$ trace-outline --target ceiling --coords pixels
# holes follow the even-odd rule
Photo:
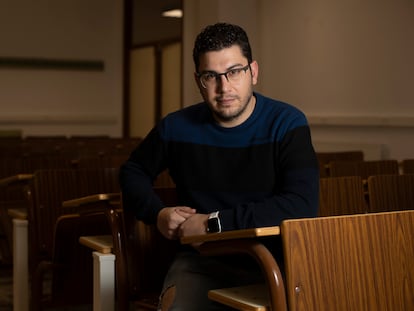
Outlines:
[[[166,9],[177,8],[182,8],[182,0],[133,0],[132,42],[133,46],[139,45],[150,44],[161,41],[181,40],[182,24],[182,19],[178,18],[174,18],[162,17],[161,12]]]

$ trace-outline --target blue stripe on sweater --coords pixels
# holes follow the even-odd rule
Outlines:
[[[204,102],[186,108],[168,115],[159,126],[162,139],[169,141],[189,143],[229,148],[239,148],[251,145],[256,145],[272,143],[282,140],[286,133],[300,126],[307,125],[307,121],[303,113],[293,106],[288,104],[265,97],[255,92],[255,95],[257,100],[255,109],[253,113],[246,122],[238,126],[231,128],[224,128],[219,126],[215,123],[207,106]]]

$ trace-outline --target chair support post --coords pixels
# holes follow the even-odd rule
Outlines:
[[[127,264],[125,256],[123,256],[126,252],[124,243],[122,241],[127,238],[125,234],[122,230],[122,216],[111,206],[108,207],[110,208],[106,211],[106,215],[111,228],[113,239],[113,243],[114,247],[113,250],[116,258],[115,271],[117,279],[117,302],[119,310],[127,310],[128,308],[128,277],[126,269]]]
[[[271,305],[271,310],[276,311],[287,311],[286,293],[282,276],[279,266],[271,253],[263,244],[256,240],[241,239],[239,240],[232,240],[209,242],[202,244],[199,249],[201,254],[207,256],[217,256],[235,254],[246,254],[254,258],[262,269],[265,279],[269,289],[269,294]]]

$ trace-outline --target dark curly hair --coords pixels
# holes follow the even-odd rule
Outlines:
[[[200,55],[210,51],[218,51],[232,46],[237,44],[241,49],[242,53],[247,59],[250,64],[252,61],[252,54],[250,44],[246,32],[239,26],[227,23],[215,23],[217,24],[210,25],[203,29],[196,38],[193,51],[193,59],[197,73],[200,63],[199,59]]]

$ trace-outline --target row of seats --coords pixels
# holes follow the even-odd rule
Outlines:
[[[321,177],[357,176],[361,176],[363,179],[367,179],[369,175],[388,174],[414,174],[414,159],[405,159],[399,162],[399,161],[391,159],[377,160],[364,160],[364,155],[362,151],[344,151],[342,152],[318,152],[317,156],[319,163]]]
[[[64,203],[82,197],[113,198],[112,194],[117,195],[114,200],[118,211],[120,207],[119,168],[103,168],[75,169],[46,169],[36,170],[33,174],[25,175],[16,188],[22,198],[18,202],[2,201],[0,207],[14,217],[22,218],[28,222],[28,239],[27,259],[18,258],[17,263],[27,260],[28,268],[28,275],[23,278],[30,279],[30,310],[42,310],[47,307],[83,305],[92,303],[92,258],[90,250],[79,244],[79,237],[84,236],[112,234],[107,220],[115,214],[110,212],[98,205],[90,205],[86,208]],[[164,172],[154,184],[171,184],[168,174]],[[21,293],[15,295],[18,303],[29,296]],[[143,266],[151,266],[157,264],[155,260],[150,262],[142,262]],[[160,253],[159,260],[164,260],[167,256]],[[16,286],[20,289],[25,286]],[[45,284],[51,284],[48,288]]]
[[[16,174],[31,173],[36,169],[59,168],[109,167],[119,166],[128,157],[131,152],[140,142],[141,138],[121,138],[99,137],[74,137],[70,138],[60,137],[37,137],[39,138],[13,139],[0,139],[0,178],[4,178]]]
[[[128,157],[131,152],[140,142],[141,138],[114,138],[103,136],[62,137],[63,136],[50,137],[6,138],[0,138],[0,262],[6,264],[11,263],[11,247],[12,225],[10,218],[7,214],[7,207],[23,205],[25,198],[22,195],[22,186],[24,182],[25,175],[32,175],[36,170],[45,169],[65,169],[106,168],[119,167]]]
[[[75,284],[79,281],[79,273],[73,273],[74,269],[81,269],[72,262],[66,245],[79,246],[76,236],[107,233],[114,235],[114,251],[117,257],[117,282],[119,310],[124,310],[125,305],[140,296],[138,304],[142,307],[144,305],[150,305],[146,292],[155,293],[158,298],[160,283],[164,275],[168,263],[171,258],[165,254],[174,254],[166,250],[163,245],[173,250],[176,245],[172,245],[160,236],[155,228],[135,221],[133,216],[122,213],[116,173],[108,179],[91,174],[92,170],[77,169],[63,170],[53,170],[40,170],[31,176],[28,184],[30,191],[25,193],[39,193],[44,191],[44,200],[36,203],[39,194],[28,196],[27,207],[32,208],[28,210],[28,219],[33,221],[44,220],[38,222],[40,227],[32,226],[33,231],[29,236],[37,241],[31,241],[30,270],[32,274],[32,296],[39,308],[43,305],[39,301],[45,296],[39,290],[45,268],[61,267],[66,263],[71,268],[64,274],[54,273],[53,288],[57,296],[49,296],[51,302],[63,304],[68,303],[68,299],[74,303],[72,290],[69,298],[64,291],[74,284],[66,279],[71,277]],[[345,190],[348,184],[362,194],[363,201],[365,198],[362,178],[358,177],[358,183],[352,184],[345,178],[340,179],[328,178],[331,182],[336,180],[336,185],[321,193],[322,202],[331,208],[335,201],[342,205],[353,206],[355,202]],[[97,197],[98,201],[93,205],[79,206],[75,209],[61,208],[63,201],[102,192],[119,194],[117,199],[106,197]],[[162,186],[168,185],[167,190],[161,187],[157,189],[166,202],[173,204],[175,199],[173,186],[167,177],[157,185]],[[88,263],[85,267],[93,265],[86,258],[91,258],[90,253],[84,250],[84,256],[74,255],[79,261],[77,265]],[[50,215],[44,207],[53,193],[54,204],[50,204],[56,213]],[[321,216],[345,214],[343,206],[337,211],[321,212]],[[84,285],[91,284],[91,271],[81,274]],[[80,295],[79,299],[91,299],[90,289],[82,291],[87,295]],[[80,225],[81,221],[98,221],[100,225]],[[101,222],[104,217],[112,225],[108,227]],[[41,206],[45,214],[41,215],[35,210]],[[326,181],[321,177],[321,192]],[[104,181],[102,185],[95,184],[97,179]],[[360,207],[365,208],[364,213],[368,210],[365,202]],[[77,188],[76,192],[65,191],[72,188]],[[97,170],[101,174],[106,170],[102,168]],[[67,260],[59,263],[59,258]],[[99,228],[103,230],[91,230],[92,228]],[[350,211],[350,215],[359,211]],[[67,175],[59,175],[58,171]],[[334,200],[331,196],[338,195]],[[385,202],[384,197],[379,200]],[[394,185],[395,181],[390,182]]]
[[[80,245],[78,241],[79,237],[85,235],[111,233],[104,212],[95,210],[90,213],[61,205],[63,201],[97,193],[120,193],[118,181],[118,169],[141,140],[133,139],[88,138],[88,139],[37,138],[32,140],[15,142],[16,149],[11,152],[4,152],[0,157],[0,214],[2,235],[0,252],[2,263],[12,263],[12,223],[8,213],[12,209],[14,213],[17,207],[19,217],[24,214],[28,223],[28,277],[31,281],[30,306],[31,310],[41,310],[50,306],[92,304],[92,259],[90,250]],[[168,174],[163,172],[154,184],[173,184]],[[27,295],[16,295],[15,303],[20,303],[28,297]],[[11,149],[12,143],[2,141],[1,147]],[[25,151],[19,155],[19,151]]]
[[[92,259],[91,252],[78,243],[79,236],[111,234],[106,215],[98,208],[91,207],[88,211],[69,206],[64,206],[61,202],[86,196],[110,193],[120,193],[118,178],[119,168],[93,168],[89,169],[55,169],[37,170],[22,181],[18,188],[21,193],[21,199],[18,204],[10,205],[10,202],[2,202],[1,208],[17,219],[27,221],[28,225],[27,235],[28,239],[27,258],[13,258],[13,265],[19,265],[23,262],[23,266],[17,266],[17,273],[27,270],[28,274],[22,276],[26,281],[30,279],[30,293],[24,293],[25,284],[16,287],[24,291],[15,293],[14,304],[30,298],[30,310],[40,310],[51,307],[92,304],[93,289],[92,278]],[[21,277],[14,276],[14,280],[21,280]]]
[[[384,212],[390,211],[414,209],[414,174],[406,174],[402,175],[394,174],[386,174],[382,175],[373,175],[368,177],[366,181],[360,176],[326,177],[320,179],[319,216],[328,216],[365,213]]]
[[[127,153],[134,149],[142,139],[138,137],[128,138],[109,137],[97,136],[72,137],[68,138],[64,137],[46,137],[18,138],[0,138],[0,146],[1,156],[6,156],[27,157],[46,154],[50,156],[57,155],[65,155],[75,157],[87,155],[97,155],[123,153]]]
[[[114,251],[116,256],[117,286],[117,294],[118,308],[123,311],[132,301],[137,308],[146,307],[156,311],[156,305],[162,279],[171,259],[171,249],[175,250],[174,245],[162,238],[153,226],[149,226],[139,221],[135,221],[133,215],[129,215],[124,212],[116,217],[110,217],[113,223]],[[368,208],[367,204],[364,184],[360,176],[321,178],[321,187],[320,218],[328,218],[333,215],[343,216],[348,215],[368,215],[367,212],[373,216],[378,211],[389,211],[414,208],[414,195],[411,190],[414,185],[414,175],[385,175],[381,176],[371,176],[369,184],[369,196],[373,202],[381,202],[386,208],[378,206]],[[166,202],[174,201],[174,197],[171,193],[172,188],[162,189],[157,189],[162,197]],[[110,210],[116,208],[106,199],[101,204]],[[243,241],[240,252],[244,252],[248,249]],[[235,244],[231,243],[225,249],[230,250],[235,248]],[[211,254],[211,249],[205,252]],[[219,246],[214,245],[214,250]],[[385,184],[380,183],[387,180]],[[123,222],[118,221],[123,218]]]
[[[272,268],[264,268],[272,276],[279,275],[278,289],[265,296],[277,295],[270,309],[271,300],[266,300],[267,305],[255,308],[242,302],[250,299],[253,293],[253,301],[269,292],[265,286],[241,288],[211,292],[211,298],[241,310],[286,310],[287,302],[280,300],[287,291],[290,299],[306,305],[297,310],[366,310],[358,306],[353,308],[350,301],[343,301],[340,307],[334,304],[339,302],[330,296],[330,303],[324,306],[327,293],[313,292],[328,287],[312,288],[312,279],[317,279],[318,286],[328,285],[335,289],[342,280],[348,273],[349,281],[356,286],[362,286],[377,278],[376,271],[385,271],[380,283],[381,293],[371,291],[375,310],[388,310],[378,302],[382,297],[384,288],[389,289],[388,278],[393,278],[398,285],[406,276],[411,283],[414,279],[413,265],[409,264],[413,254],[413,211],[406,214],[397,200],[408,200],[407,209],[414,210],[414,196],[411,190],[414,185],[414,175],[391,175],[405,183],[383,190],[388,184],[377,186],[383,179],[370,182],[369,196],[387,206],[386,216],[372,209],[367,212],[363,183],[360,176],[344,177],[333,177],[321,179],[321,209],[319,217],[312,219],[292,220],[282,223],[281,230],[288,266],[282,272],[258,239],[249,241],[245,239],[205,243],[200,249],[201,253],[209,256],[234,253],[254,256],[264,267],[273,261]],[[101,205],[119,216],[111,217],[113,241],[113,251],[116,256],[116,281],[118,310],[127,310],[132,303],[137,309],[156,310],[157,302],[164,274],[171,260],[171,255],[177,245],[162,238],[155,228],[136,220],[126,211],[121,212],[108,200],[102,200]],[[400,271],[405,274],[392,275],[392,267],[389,262],[372,262],[376,267],[367,274],[363,270],[353,271],[362,262],[368,265],[370,258],[364,257],[382,258],[382,251],[388,252],[384,255],[387,259],[392,258],[392,265],[397,258],[403,266]],[[169,188],[156,190],[165,201],[174,203],[173,189]],[[399,307],[412,300],[412,293],[400,301],[396,295],[388,298],[401,310],[409,310]],[[288,279],[286,289],[282,275],[291,275],[292,271],[298,272],[304,280]],[[347,295],[346,288],[352,285],[340,283],[342,298]],[[394,292],[405,290],[404,285],[398,286],[392,285]],[[364,292],[356,298],[358,304],[367,297]],[[312,301],[297,300],[302,295],[311,296]],[[318,278],[322,269],[327,280]],[[304,291],[300,296],[295,296],[293,286],[297,289],[296,295]],[[295,258],[289,258],[290,254],[296,254]],[[338,266],[341,272],[335,275]],[[396,231],[400,237],[395,239]],[[395,183],[395,179],[386,182]],[[356,251],[369,253],[359,254]],[[386,178],[390,175],[378,176]],[[399,251],[405,252],[400,256]],[[349,255],[353,261],[348,260]]]

